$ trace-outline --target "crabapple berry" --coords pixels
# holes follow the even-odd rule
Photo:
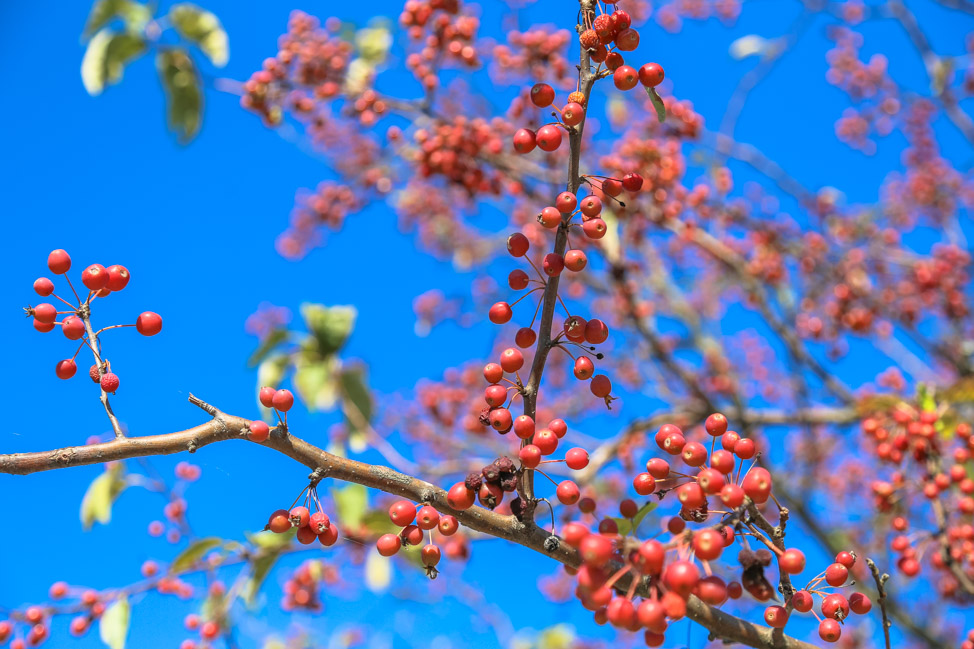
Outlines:
[[[441,515],[439,521],[437,528],[439,532],[445,536],[451,536],[459,530],[459,524],[457,519],[451,515]]]
[[[591,381],[590,388],[591,391],[596,397],[603,398],[607,397],[611,392],[611,388],[612,388],[610,379],[606,376],[600,374],[593,377]]]
[[[426,544],[421,551],[421,558],[425,566],[432,567],[437,565],[441,557],[441,553],[440,548],[432,544]]]
[[[664,78],[664,70],[658,63],[648,63],[641,66],[639,73],[639,79],[642,84],[647,87],[654,87],[660,84]]]
[[[825,578],[828,584],[835,587],[842,586],[846,581],[849,575],[848,568],[839,563],[833,563],[826,569]]]
[[[585,268],[587,262],[587,258],[584,252],[576,249],[573,249],[566,252],[564,259],[565,268],[573,272],[578,272]]]
[[[663,581],[666,586],[685,600],[690,595],[700,578],[699,571],[695,565],[685,560],[678,560],[668,565],[663,575]]]
[[[836,555],[835,562],[841,564],[847,568],[851,569],[856,561],[856,556],[851,552],[845,551],[841,551]]]
[[[841,629],[839,623],[833,619],[823,619],[819,625],[818,631],[820,638],[824,641],[832,643],[837,641],[841,634]]]
[[[538,214],[538,219],[542,226],[549,229],[554,228],[561,224],[562,220],[562,213],[555,207],[547,206]]]
[[[117,264],[108,267],[106,270],[108,274],[108,280],[105,286],[112,291],[121,291],[126,287],[130,279],[130,272],[123,266]]]
[[[577,203],[576,197],[573,193],[565,191],[559,194],[555,202],[555,207],[559,213],[570,213],[575,210]]]
[[[623,187],[626,191],[633,192],[637,192],[642,188],[643,182],[642,176],[634,172],[631,172],[624,175],[621,181]]]
[[[456,510],[460,511],[468,509],[473,505],[476,497],[476,493],[466,487],[463,482],[458,482],[451,487],[447,494],[447,502],[450,507]]]
[[[109,276],[105,267],[99,264],[92,264],[82,272],[82,283],[88,288],[93,291],[99,291],[107,285],[109,280]]]
[[[756,451],[754,440],[742,438],[735,443],[733,452],[741,459],[751,459],[754,455]]]
[[[607,325],[601,320],[594,318],[586,322],[585,331],[585,340],[589,343],[595,345],[606,341],[609,333]]]
[[[71,266],[71,258],[65,250],[61,249],[56,249],[49,254],[48,261],[48,266],[52,273],[59,274],[67,273]]]
[[[580,209],[583,215],[591,218],[596,217],[602,212],[602,204],[600,199],[594,195],[590,195],[581,200]]]
[[[742,482],[741,486],[747,496],[751,498],[755,503],[760,504],[767,501],[772,489],[772,482],[770,473],[765,469],[761,467],[753,467]]]
[[[489,363],[484,367],[483,372],[484,376],[488,383],[493,384],[497,384],[502,380],[504,372],[503,368],[498,363]]]
[[[665,479],[669,475],[670,469],[669,463],[665,460],[661,458],[653,458],[648,460],[646,465],[648,473],[657,480]]]
[[[633,479],[633,486],[637,494],[644,496],[651,494],[655,489],[655,480],[653,476],[648,473],[640,473]]]
[[[562,110],[562,121],[568,126],[576,126],[584,119],[584,108],[579,104],[575,102],[568,102]],[[562,210],[566,212],[571,210]]]
[[[257,442],[264,442],[269,436],[270,428],[264,421],[254,420],[248,425],[250,432],[250,440]]]
[[[622,65],[613,72],[613,81],[617,89],[624,91],[630,90],[636,86],[639,81],[639,77],[637,71],[629,65]]]
[[[622,51],[633,51],[638,47],[639,41],[639,35],[637,31],[630,28],[627,28],[620,31],[615,37],[615,42],[618,49]]]
[[[549,422],[548,428],[554,432],[559,439],[564,437],[567,433],[568,428],[566,423],[561,419],[554,419]]]
[[[686,443],[682,451],[682,460],[688,465],[694,467],[699,467],[706,463],[707,459],[707,451],[705,447],[698,442],[690,442]]]
[[[787,609],[781,606],[774,605],[767,607],[764,613],[765,622],[772,628],[784,628],[788,619],[788,613]]]
[[[34,318],[40,322],[47,324],[55,322],[57,315],[57,309],[52,304],[46,303],[42,303],[32,307],[32,309]]]
[[[562,130],[553,124],[549,124],[541,127],[537,132],[536,139],[537,147],[547,152],[552,152],[558,149],[562,142]]]
[[[63,319],[61,324],[63,334],[70,340],[77,340],[82,338],[85,333],[85,324],[81,319],[76,316],[71,315]]]
[[[720,413],[714,413],[707,417],[705,424],[705,428],[708,434],[715,437],[722,436],[727,430],[728,422],[725,416]]]
[[[269,408],[273,407],[273,397],[276,392],[276,390],[272,387],[265,386],[260,389],[258,395],[258,399],[263,406]]]
[[[507,248],[510,254],[515,257],[521,257],[528,252],[530,245],[529,241],[525,235],[521,233],[513,233],[508,237],[507,244]]]
[[[118,388],[120,383],[119,378],[117,375],[111,372],[107,372],[101,376],[100,381],[101,389],[105,392],[114,394]]]
[[[66,380],[72,378],[77,370],[76,361],[69,359],[57,362],[55,370],[58,378]]]
[[[416,523],[419,528],[425,531],[430,530],[437,526],[439,522],[439,514],[436,509],[429,505],[425,505],[420,508],[416,515]]]
[[[745,496],[745,492],[739,485],[733,484],[727,484],[721,489],[720,498],[723,503],[731,509],[735,509],[743,503]]]
[[[871,599],[863,593],[859,592],[853,592],[848,599],[850,610],[856,614],[863,615],[869,613],[872,607]]]
[[[579,542],[579,553],[583,562],[595,568],[600,568],[606,565],[612,557],[614,548],[613,543],[608,537],[600,534],[590,534]]]
[[[487,405],[493,408],[502,406],[507,401],[507,389],[499,385],[492,385],[485,388],[484,398]]]
[[[276,391],[272,399],[273,407],[282,412],[287,412],[293,406],[294,400],[293,394],[288,389],[281,389]]]
[[[545,428],[538,431],[534,436],[532,443],[537,446],[543,455],[551,455],[556,450],[559,439],[555,433],[549,429]]]
[[[551,277],[559,276],[565,266],[565,261],[563,257],[556,253],[549,253],[544,257],[542,266],[544,273]]]
[[[490,426],[502,434],[504,434],[510,431],[512,427],[512,416],[510,412],[507,408],[500,407],[490,411],[489,418]]]
[[[52,281],[44,276],[34,281],[33,286],[34,291],[39,295],[43,297],[51,295],[54,290],[54,285]]]
[[[594,366],[591,360],[586,356],[579,356],[574,363],[574,368],[573,372],[575,377],[580,380],[586,380],[592,377],[594,370]]]
[[[796,610],[803,613],[809,612],[812,609],[814,602],[812,595],[806,590],[799,590],[792,595],[791,603],[792,607]]]
[[[537,467],[540,463],[542,456],[540,449],[537,446],[530,444],[523,447],[519,450],[519,458],[524,466],[532,469]]]
[[[527,287],[530,279],[526,272],[520,269],[515,269],[509,274],[508,281],[509,287],[513,290],[522,290]]]
[[[621,181],[613,178],[607,178],[602,181],[601,187],[601,191],[609,196],[616,197],[622,192],[623,188]]]
[[[500,364],[505,372],[513,373],[520,369],[523,365],[524,359],[522,354],[519,350],[512,348],[508,348],[502,352],[500,359]]]
[[[270,517],[267,528],[273,532],[278,533],[282,533],[291,529],[292,525],[288,510],[280,509],[273,512]]]
[[[806,561],[804,554],[799,550],[795,548],[786,549],[779,559],[779,566],[782,572],[789,574],[799,574],[804,570]]]
[[[676,491],[679,502],[687,509],[696,509],[700,508],[707,502],[705,494],[699,484],[695,482],[692,482],[681,485]]]
[[[582,226],[583,231],[588,238],[593,239],[600,239],[604,237],[607,231],[607,227],[603,219],[599,218],[591,218],[583,223]]]
[[[401,546],[401,541],[398,535],[388,533],[379,537],[377,541],[376,546],[380,554],[387,557],[392,556],[397,553]]]
[[[536,83],[531,89],[530,94],[530,98],[533,104],[541,109],[549,106],[553,103],[555,96],[555,91],[551,86],[545,83]]]
[[[577,447],[568,450],[566,454],[566,465],[573,470],[580,470],[585,468],[589,462],[589,456],[587,450]]]
[[[512,314],[512,310],[510,306],[507,302],[497,302],[489,309],[488,316],[491,322],[495,324],[504,324],[511,320]]]
[[[516,152],[522,154],[530,153],[535,147],[537,143],[535,134],[532,130],[522,128],[516,131],[513,137],[513,145]]]
[[[139,333],[146,336],[152,336],[158,334],[162,328],[162,318],[157,314],[153,312],[144,312],[138,316],[136,323],[136,328]]]
[[[579,501],[580,493],[578,486],[572,481],[567,480],[560,482],[556,489],[556,495],[559,501],[565,505],[573,505]]]
[[[416,516],[416,510],[414,504],[407,500],[401,500],[394,503],[390,506],[389,511],[390,520],[396,525],[400,527],[404,527],[412,523]]]
[[[725,480],[720,472],[712,468],[705,468],[700,471],[697,476],[697,481],[706,494],[718,494],[725,484]],[[684,448],[684,453],[687,451]]]
[[[535,432],[535,422],[529,415],[520,415],[513,421],[513,429],[516,436],[521,439],[527,439],[532,437]]]

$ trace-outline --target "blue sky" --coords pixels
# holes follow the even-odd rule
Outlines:
[[[274,238],[284,229],[297,188],[313,187],[329,174],[321,163],[238,107],[237,97],[207,89],[203,133],[188,147],[180,147],[165,130],[162,93],[149,57],[132,64],[122,83],[96,98],[89,97],[80,83],[81,35],[88,3],[56,3],[49,1],[0,5],[0,52],[6,88],[0,110],[5,154],[2,163],[4,258],[10,272],[0,336],[9,345],[3,387],[13,403],[0,434],[0,452],[38,450],[79,443],[108,427],[86,380],[56,381],[53,364],[75,351],[61,336],[37,334],[17,311],[33,298],[31,281],[46,273],[45,257],[52,248],[67,248],[79,270],[90,263],[124,263],[134,276],[126,292],[104,303],[103,322],[127,322],[146,309],[164,315],[164,334],[150,339],[122,329],[106,337],[123,383],[115,409],[135,435],[183,429],[201,421],[201,413],[185,401],[190,390],[228,412],[257,415],[253,395],[255,376],[244,364],[254,344],[242,324],[262,300],[296,309],[302,301],[355,305],[360,314],[347,353],[369,362],[371,386],[382,394],[402,390],[490,349],[490,331],[484,322],[466,330],[448,324],[424,339],[414,336],[412,298],[432,288],[466,295],[472,277],[415,250],[411,236],[397,232],[395,215],[386,209],[370,209],[298,264],[285,261],[274,252]],[[7,525],[0,541],[0,608],[38,601],[55,579],[102,588],[135,580],[142,560],[172,555],[165,541],[146,537],[145,525],[160,516],[161,500],[150,494],[126,493],[117,505],[112,525],[82,533],[77,514],[82,492],[99,470],[98,466],[27,477],[0,476]],[[825,84],[825,18],[811,18],[806,36],[752,95],[736,133],[741,141],[753,143],[811,188],[838,184],[853,201],[871,202],[902,144],[897,135],[872,158],[856,153],[834,139],[833,124],[844,106],[843,93]],[[678,96],[689,99],[715,128],[736,83],[755,61],[734,61],[726,54],[729,43],[743,34],[783,35],[800,11],[800,2],[748,1],[735,28],[689,22],[678,36],[649,24],[639,51],[663,64]],[[268,511],[287,503],[307,472],[280,456],[246,444],[219,444],[195,456],[205,477],[191,487],[191,520],[198,533],[234,536],[262,525]],[[535,595],[537,576],[552,569],[526,551],[491,542],[461,572],[436,581],[433,591],[457,588],[452,580],[468,576],[490,602],[502,602],[517,592],[518,605],[501,604],[516,629],[544,627],[569,618],[587,633],[607,637],[576,604],[551,606]],[[497,646],[492,632],[466,627],[478,611],[451,599],[410,622],[390,614],[390,599],[367,595],[329,600],[327,613],[310,621],[313,628],[330,633],[346,620],[370,620],[381,646],[428,646],[429,626],[456,646]],[[214,0],[204,5],[220,17],[230,36],[231,56],[227,69],[205,74],[244,79],[274,52],[292,4]],[[134,614],[133,646],[174,647],[185,634],[177,625],[190,605],[152,595]],[[927,78],[905,36],[886,20],[865,24],[866,53],[885,52],[895,78],[922,92]],[[960,55],[971,21],[930,3],[915,3],[937,50]],[[324,18],[327,11],[360,24],[373,15],[397,15],[400,5],[384,0],[367,5],[317,2],[296,7]],[[270,584],[266,614],[243,626],[242,646],[249,647],[269,629],[285,629],[287,617],[276,611],[279,584]],[[961,170],[971,165],[971,149],[948,125],[938,124],[943,149]],[[554,10],[555,2],[541,1],[523,11],[522,24],[572,20]],[[331,417],[300,415],[303,437],[322,440]],[[482,11],[482,34],[499,37],[501,5],[492,3]],[[63,625],[50,646],[100,647],[96,633],[81,641],[66,640]],[[488,579],[500,561],[515,569],[503,585]],[[378,335],[403,342],[394,350],[371,343]],[[154,461],[167,476],[181,456]],[[392,78],[389,87],[410,92],[410,82]],[[406,371],[396,359],[405,354],[415,360]],[[394,255],[409,272],[382,262]],[[421,607],[396,602],[409,616]],[[692,647],[701,646],[704,634],[696,630]]]

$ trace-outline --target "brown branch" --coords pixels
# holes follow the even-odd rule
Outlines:
[[[95,362],[99,369],[99,377],[105,372],[104,362],[100,353],[100,347],[97,334],[93,330],[90,319],[90,307],[88,303],[83,303],[77,311],[78,315],[84,324],[88,337],[88,341],[89,347],[93,353]],[[116,438],[122,438],[125,436],[120,424],[114,413],[110,404],[107,392],[99,385],[100,393],[100,400],[104,407],[111,424],[114,434]]]
[[[263,445],[286,455],[315,471],[318,475],[369,487],[418,502],[428,503],[441,512],[453,515],[467,528],[519,544],[574,568],[581,564],[578,552],[566,543],[549,544],[551,535],[530,521],[523,522],[514,517],[475,506],[465,511],[454,510],[447,504],[446,491],[427,482],[382,466],[368,464],[331,454],[276,427]],[[227,414],[192,395],[189,400],[214,417],[210,422],[183,431],[151,436],[118,438],[105,443],[64,448],[51,451],[0,455],[0,473],[24,475],[44,471],[138,457],[194,451],[210,444],[231,439],[247,439],[249,420]],[[711,607],[691,595],[687,603],[687,616],[709,630],[713,636],[760,649],[814,649],[813,645],[785,636],[774,638],[772,629],[745,621]],[[630,585],[621,579],[618,588],[625,589]]]
[[[885,586],[890,577],[889,573],[880,574],[877,566],[873,560],[867,557],[865,561],[870,570],[877,587],[878,596],[878,603],[880,607],[882,616],[882,622],[886,649],[891,649],[891,643],[889,631],[892,625],[888,616],[886,603],[887,601]]]

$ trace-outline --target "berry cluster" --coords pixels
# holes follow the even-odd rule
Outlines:
[[[338,538],[339,532],[337,526],[323,510],[318,498],[316,485],[312,484],[305,488],[298,497],[290,509],[283,509],[275,510],[270,516],[265,529],[278,534],[289,532],[292,528],[296,528],[296,537],[300,544],[309,545],[317,539],[325,548],[334,545]],[[303,495],[305,504],[296,505]]]
[[[294,395],[288,389],[276,389],[268,386],[260,387],[258,394],[258,401],[265,407],[273,410],[281,426],[286,430],[287,424],[287,413],[292,407],[294,403]],[[250,423],[250,437],[253,441],[262,442],[268,438],[270,429],[264,421],[256,420]]]
[[[48,259],[48,267],[55,275],[63,275],[76,300],[75,305],[54,293],[54,282],[46,277],[39,278],[33,282],[33,290],[41,297],[52,297],[65,305],[68,310],[60,310],[51,303],[42,303],[24,308],[27,316],[33,318],[33,326],[38,332],[47,333],[59,326],[67,340],[82,341],[72,358],[58,361],[55,368],[56,375],[62,379],[70,379],[77,373],[77,365],[75,360],[83,347],[87,345],[94,355],[95,362],[88,372],[93,382],[100,384],[102,392],[113,393],[119,388],[119,377],[111,371],[110,363],[100,352],[98,335],[109,329],[134,326],[141,335],[153,336],[162,330],[162,319],[157,313],[145,312],[139,315],[134,324],[113,325],[94,331],[90,323],[92,302],[96,298],[104,298],[125,288],[130,280],[129,271],[122,265],[113,265],[106,268],[100,264],[91,264],[81,274],[82,283],[89,290],[84,300],[79,296],[67,274],[71,267],[72,262],[68,253],[61,249],[50,252]]]
[[[432,531],[435,529],[445,537],[453,536],[459,529],[459,523],[454,516],[439,513],[435,508],[428,504],[421,505],[418,509],[412,501],[400,500],[392,504],[388,511],[390,520],[397,526],[403,528],[399,534],[386,533],[379,537],[376,543],[377,550],[382,556],[389,557],[395,555],[401,548],[421,545],[428,536],[428,541],[422,548],[420,556],[429,578],[435,579],[438,573],[436,567],[441,557],[441,549],[433,543]]]
[[[480,65],[475,42],[480,20],[473,16],[460,15],[460,0],[407,0],[400,16],[400,24],[406,28],[410,39],[423,42],[423,48],[418,52],[410,53],[406,59],[406,66],[428,90],[439,85],[438,68],[448,62],[455,62],[471,69]]]

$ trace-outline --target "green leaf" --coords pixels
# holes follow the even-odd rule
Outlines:
[[[576,637],[571,627],[565,624],[559,624],[547,628],[541,631],[538,637],[537,644],[537,649],[569,649],[576,645]]]
[[[380,555],[377,550],[369,550],[365,565],[365,582],[368,589],[374,593],[379,593],[385,591],[391,582],[392,570],[392,562],[387,558]]]
[[[664,103],[662,99],[654,87],[647,87],[646,91],[650,98],[656,111],[657,117],[660,123],[664,122],[666,117],[666,111]]]
[[[157,67],[167,98],[167,120],[169,127],[177,136],[180,142],[184,144],[192,140],[200,128],[203,104],[201,81],[195,66],[188,53],[182,48],[160,50],[156,60]]]
[[[390,519],[387,511],[383,510],[370,510],[362,517],[361,524],[367,531],[370,536],[377,537],[387,533],[395,533],[397,534],[403,530],[394,524]]]
[[[126,597],[122,596],[106,609],[100,619],[99,628],[99,634],[102,641],[111,649],[124,649],[130,622],[130,605]]]
[[[626,535],[638,528],[640,524],[648,514],[657,508],[658,503],[653,501],[649,501],[642,506],[631,520],[622,518],[614,518],[618,526],[619,535]]]
[[[332,494],[336,509],[337,517],[345,527],[354,530],[358,529],[365,517],[368,507],[368,493],[366,487],[356,484],[350,484],[340,489],[333,489]]]
[[[280,555],[280,550],[268,552],[257,557],[252,561],[251,568],[251,573],[243,589],[243,596],[245,603],[249,606],[253,605],[262,585],[267,578],[270,572]]]
[[[371,422],[374,412],[374,406],[372,398],[366,384],[364,367],[354,367],[341,371],[340,380],[343,399],[348,400],[353,407],[351,415],[348,419],[349,430],[353,432],[362,432]]]
[[[223,539],[216,537],[207,537],[196,541],[191,544],[172,561],[169,568],[171,573],[177,573],[189,568],[195,564],[209,551],[219,546],[223,543]]]
[[[323,356],[328,356],[340,350],[353,330],[357,313],[354,307],[348,306],[339,306],[329,307],[319,304],[306,303],[301,305],[300,310],[308,328],[317,342],[318,352]]]
[[[268,549],[274,549],[283,548],[289,546],[295,538],[296,530],[292,529],[288,531],[280,534],[269,531],[265,531],[253,534],[247,534],[248,541],[259,548]]]
[[[86,491],[81,504],[80,517],[83,528],[88,531],[96,521],[106,525],[111,519],[111,509],[114,502],[127,486],[123,476],[124,470],[121,464],[114,464],[93,480]]]
[[[131,61],[145,53],[147,46],[142,37],[128,33],[116,33],[107,28],[98,32],[88,44],[81,66],[82,82],[87,92],[93,96],[100,94],[108,84],[118,83],[122,78],[125,66]]]
[[[92,6],[82,35],[85,40],[106,25],[113,19],[117,17],[124,21],[128,30],[135,32],[141,31],[151,19],[150,9],[146,5],[128,0],[97,0]]]
[[[310,411],[328,410],[335,406],[338,396],[338,386],[336,380],[336,373],[339,368],[339,362],[333,355],[323,360],[317,358],[317,354],[299,356],[296,361],[293,382],[299,397]]]
[[[222,67],[227,63],[229,56],[228,37],[219,20],[213,13],[206,11],[195,5],[188,3],[173,5],[169,12],[169,17],[173,26],[180,35],[198,45],[215,66]]]
[[[248,360],[248,366],[253,367],[257,366],[263,362],[275,349],[289,339],[289,334],[287,330],[283,328],[275,328],[268,336],[264,338]]]

